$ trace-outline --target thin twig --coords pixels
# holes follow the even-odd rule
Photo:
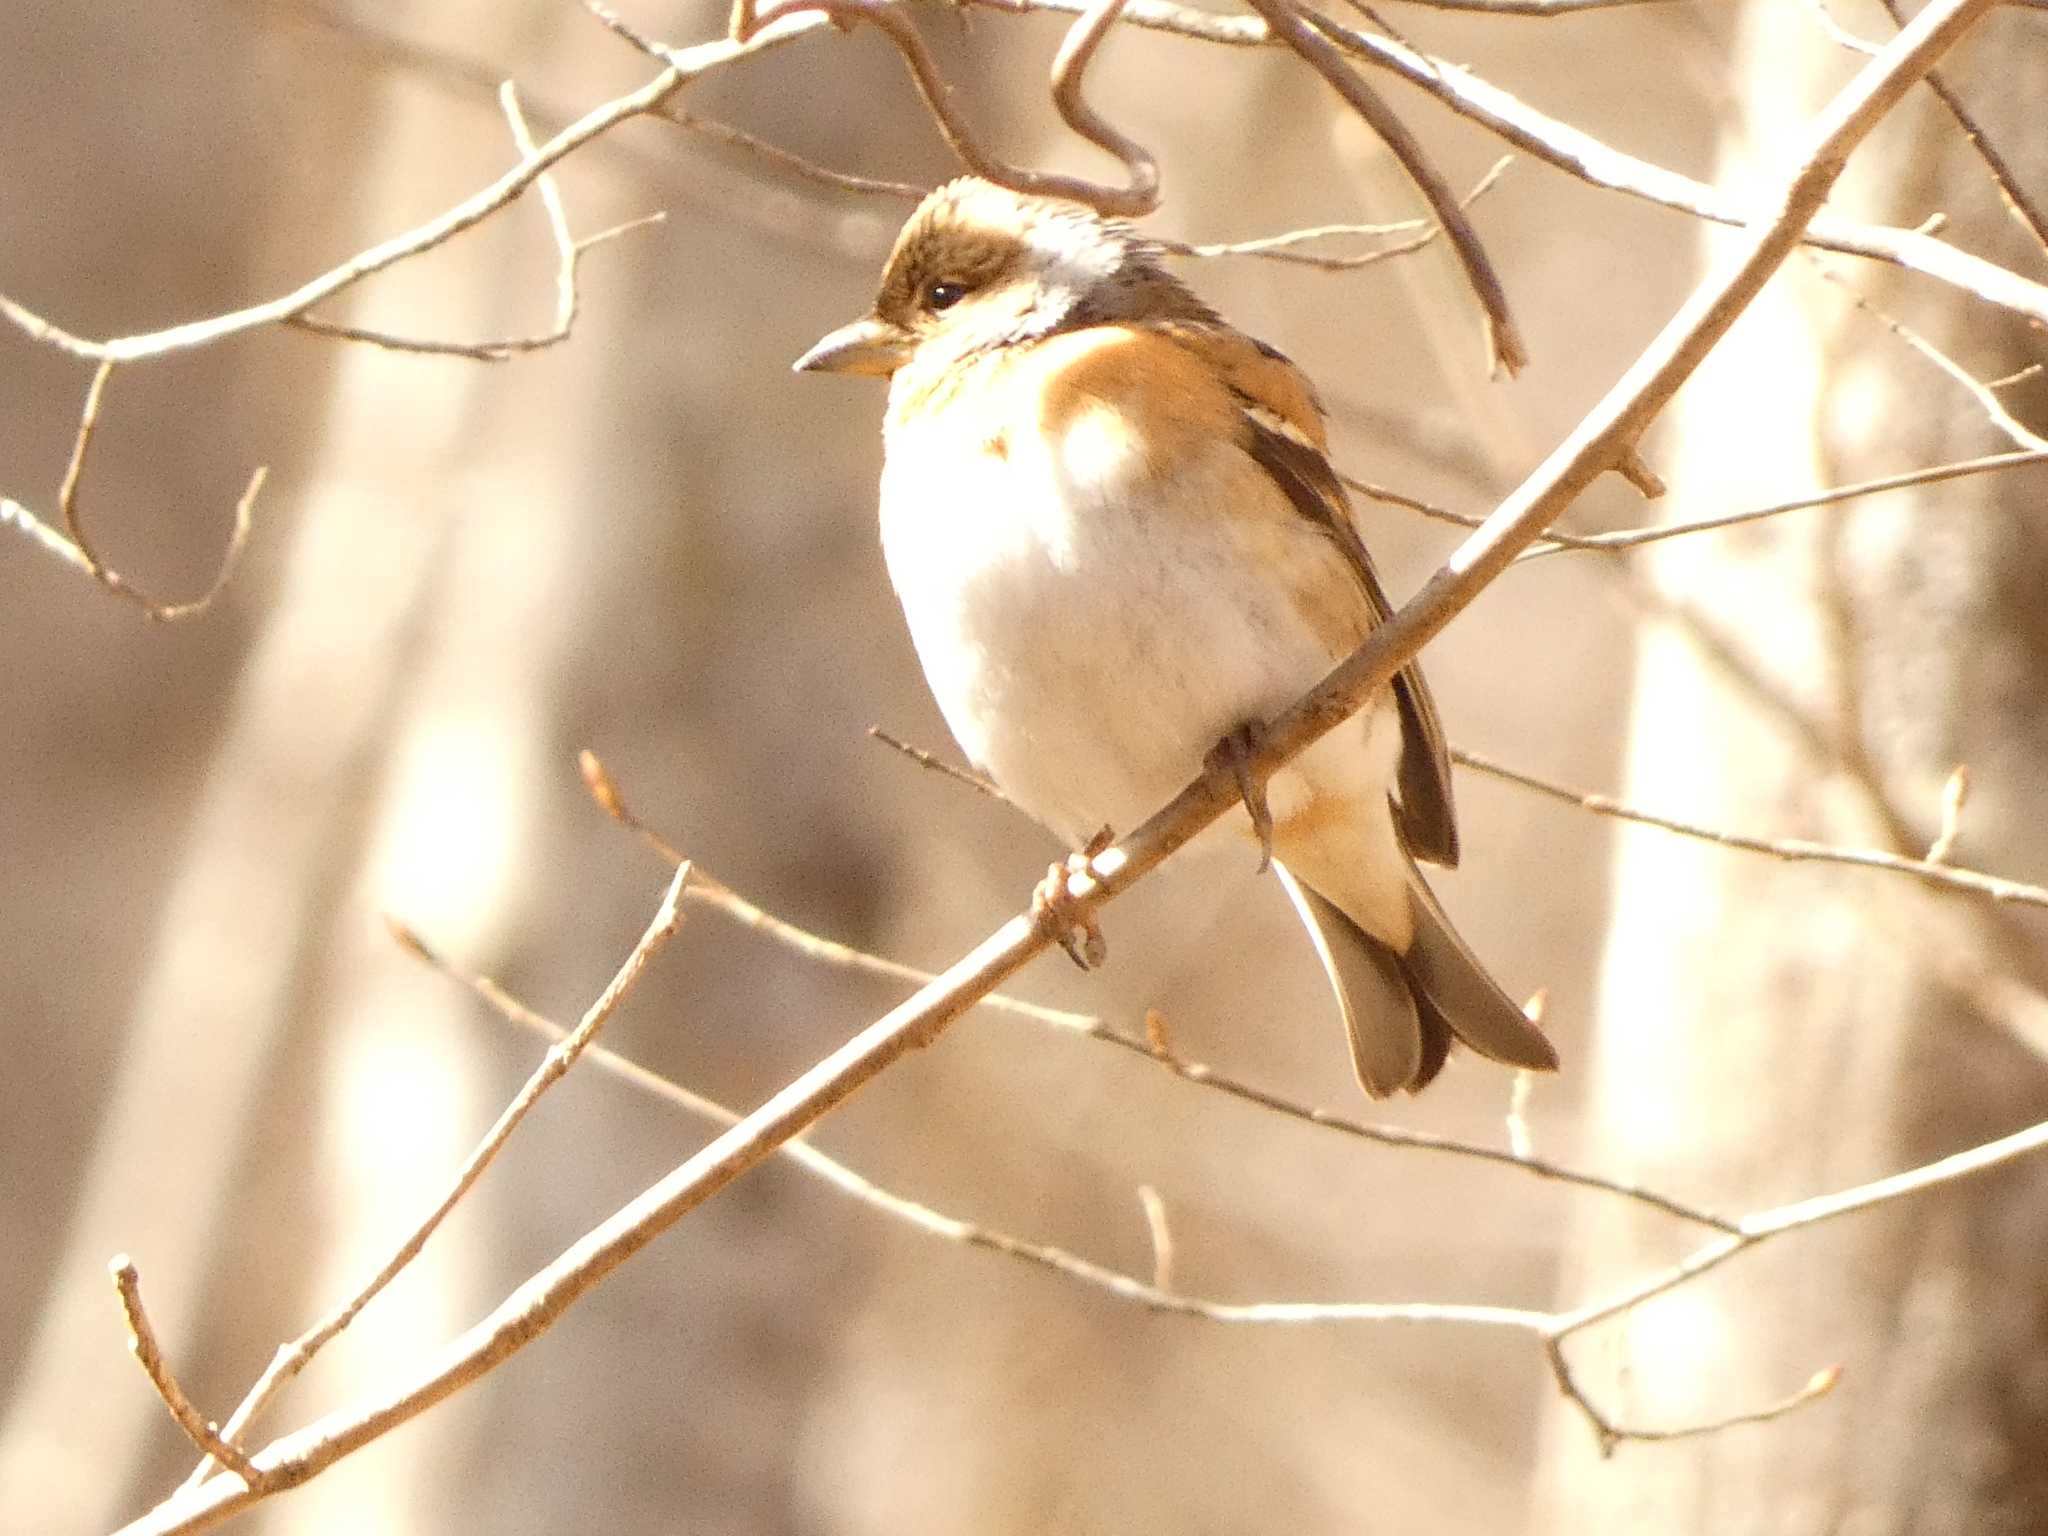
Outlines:
[[[1798,511],[1838,504],[1865,496],[2000,471],[2048,464],[2048,451],[2022,450],[1951,462],[1849,484],[1730,513],[1591,534],[1566,534],[1553,529],[1517,557],[1517,564],[1567,551],[1625,551],[1683,536],[1728,529]],[[1449,509],[1341,471],[1339,476],[1348,487],[1373,500],[1415,512],[1437,521],[1469,529],[1484,522],[1482,515]]]
[[[1290,0],[1247,0],[1274,33],[1330,84],[1384,145],[1423,198],[1444,233],[1479,304],[1485,324],[1488,355],[1492,366],[1511,376],[1525,366],[1529,358],[1497,273],[1454,194],[1404,123],[1351,67],[1337,46]]]
[[[641,87],[594,108],[485,187],[430,220],[363,251],[276,299],[158,331],[96,341],[71,334],[0,295],[0,313],[38,340],[93,362],[127,362],[214,343],[233,335],[299,316],[377,273],[434,248],[480,222],[513,200],[562,159],[626,121],[655,111],[696,74],[747,52],[769,47],[824,24],[821,17],[815,23],[787,22],[744,45],[721,41],[693,49]]]
[[[1528,1108],[1536,1075],[1525,1068],[1515,1071],[1510,1087],[1508,1107],[1504,1119],[1509,1150],[1516,1159],[1525,1162],[1535,1160],[1534,1145],[1528,1113]],[[1540,1010],[1524,1010],[1530,1013],[1533,1022],[1540,1022]]]
[[[1834,16],[1827,0],[1806,0],[1807,7],[1822,30],[1839,46],[1867,57],[1873,56],[1880,51],[1882,45],[1864,38],[1847,30]]]
[[[1928,864],[1945,864],[1951,856],[1961,830],[1961,816],[1968,799],[1970,776],[1967,764],[1959,764],[1951,772],[1944,784],[1937,837],[1929,846],[1925,856]]]
[[[1167,253],[1194,258],[1210,258],[1244,256],[1336,272],[1349,271],[1422,250],[1444,232],[1442,224],[1427,220],[1406,220],[1387,225],[1342,224],[1287,231],[1273,236],[1237,242],[1198,244],[1169,241],[1160,243]],[[1293,247],[1312,241],[1339,236],[1391,235],[1405,232],[1410,238],[1369,252],[1341,255],[1301,251]],[[1515,157],[1503,155],[1459,202],[1460,209],[1468,209],[1496,185]]]
[[[1697,180],[1625,152],[1531,106],[1460,65],[1314,15],[1313,24],[1348,52],[1392,71],[1451,110],[1576,179],[1732,228],[1753,223],[1757,206],[1750,198]],[[2048,287],[1933,237],[1932,232],[1863,223],[1823,210],[1815,215],[1801,237],[1804,244],[1901,266],[2048,325]],[[1263,20],[1180,5],[1171,0],[1128,0],[1123,20],[1135,26],[1225,46],[1262,47],[1274,42]],[[971,0],[984,8],[1015,14],[1045,11],[1070,15],[1082,9],[1088,0]]]
[[[1926,84],[1948,111],[1988,171],[2008,212],[2044,253],[2048,253],[2048,219],[2032,199],[2024,185],[1940,70],[1928,74]],[[1895,25],[1904,27],[1906,18],[1897,0],[1880,0]]]
[[[325,1345],[343,1332],[375,1297],[414,1260],[450,1212],[472,1188],[540,1097],[572,1068],[682,923],[681,902],[692,875],[688,861],[679,862],[647,927],[600,994],[571,1031],[549,1051],[453,1177],[438,1201],[369,1280],[292,1342],[282,1346],[229,1418],[224,1434],[229,1440],[237,1439],[287,1382],[299,1373]],[[407,926],[390,919],[390,931],[400,943],[425,956],[432,955]],[[190,1491],[203,1483],[213,1466],[205,1460],[190,1475],[180,1491]]]
[[[1678,1426],[1652,1427],[1622,1424],[1603,1410],[1577,1379],[1559,1337],[1553,1336],[1544,1339],[1545,1358],[1559,1391],[1593,1429],[1601,1456],[1609,1456],[1624,1442],[1660,1443],[1703,1437],[1742,1425],[1765,1422],[1784,1416],[1831,1392],[1843,1375],[1840,1366],[1827,1366],[1813,1373],[1800,1388],[1764,1405]]]
[[[1635,823],[1736,850],[1766,855],[1787,862],[1821,862],[1909,875],[1935,885],[2009,904],[2048,907],[2048,887],[2007,879],[1930,858],[1914,858],[1874,849],[1849,848],[1799,839],[1753,837],[1644,810],[1600,794],[1584,792],[1548,781],[1465,749],[1454,749],[1452,756],[1460,764],[1591,813]]]
[[[1174,1244],[1166,1206],[1158,1191],[1150,1184],[1139,1184],[1136,1191],[1145,1218],[1153,1259],[1152,1285],[1162,1292],[1173,1291]]]
[[[1867,315],[1968,392],[1990,422],[2022,451],[2036,453],[2048,451],[2048,439],[2026,427],[2006,409],[1994,390],[1924,336],[1877,305],[1822,262],[1812,262],[1817,273],[1844,294],[1855,308]]]
[[[710,907],[743,926],[812,960],[916,986],[926,986],[935,979],[933,973],[828,939],[766,911],[700,867],[696,867],[683,899]],[[673,868],[684,862],[681,855],[660,832],[637,816],[626,804],[614,780],[593,752],[581,751],[578,763],[584,782],[601,808]],[[1099,1022],[1091,1016],[1073,1013],[992,992],[980,1005],[1082,1034]]]
[[[2028,449],[1941,464],[1789,498],[1771,504],[1730,513],[1670,523],[1565,538],[1553,533],[1548,542],[1533,547],[1518,558],[1518,563],[1554,554],[1563,549],[1616,551],[1633,549],[1673,538],[1745,525],[1795,511],[1835,505],[1870,495],[2006,470],[2048,464],[2048,449]],[[1445,513],[1446,519],[1461,520],[1461,514]]]
[[[959,159],[973,174],[1021,193],[1078,200],[1110,215],[1135,216],[1154,211],[1159,201],[1158,164],[1150,152],[1108,123],[1085,100],[1080,91],[1087,64],[1123,8],[1125,0],[1089,0],[1067,33],[1052,63],[1050,85],[1054,105],[1071,130],[1119,159],[1128,179],[1122,188],[1062,174],[1024,170],[989,154],[980,144],[954,106],[951,91],[913,23],[893,0],[775,0],[763,7],[754,0],[735,0],[729,34],[735,44],[745,44],[779,21],[810,16],[829,18],[839,25],[865,20],[883,32],[902,55],[919,93],[940,132]]]
[[[869,726],[867,733],[870,738],[899,752],[925,768],[969,787],[1015,810],[1015,805],[992,781],[977,773],[947,762],[933,753],[900,740],[878,726]]]
[[[251,1492],[263,1492],[265,1480],[240,1448],[224,1439],[219,1426],[207,1419],[190,1401],[164,1359],[141,1297],[139,1271],[127,1255],[117,1255],[109,1265],[129,1331],[131,1351],[176,1422],[200,1451],[242,1479]]]
[[[288,317],[283,324],[328,338],[368,344],[398,352],[459,357],[495,363],[558,345],[570,337],[580,306],[578,279],[582,255],[625,234],[665,220],[666,215],[659,211],[620,223],[580,240],[572,234],[563,200],[552,172],[545,172],[534,182],[557,252],[556,302],[554,319],[547,332],[471,343],[412,337],[330,321],[309,312]],[[514,83],[508,80],[499,85],[499,100],[517,150],[525,158],[540,153],[519,103]]]
[[[1572,1378],[1561,1348],[1565,1339],[1691,1281],[1769,1239],[1972,1176],[2048,1148],[2048,1120],[1909,1170],[1846,1189],[1755,1212],[1742,1218],[1739,1232],[1703,1245],[1673,1265],[1601,1299],[1555,1315],[1546,1331],[1547,1351],[1560,1386],[1585,1415],[1606,1449],[1621,1438],[1681,1438],[1708,1432],[1758,1416],[1774,1417],[1831,1388],[1834,1371],[1819,1371],[1801,1391],[1768,1408],[1695,1426],[1654,1431],[1620,1430],[1603,1417]]]
[[[234,508],[232,528],[213,577],[199,597],[169,605],[150,596],[102,560],[85,532],[80,505],[80,489],[108,383],[115,365],[110,359],[99,364],[86,391],[78,427],[58,491],[58,509],[66,531],[51,528],[18,502],[0,499],[0,524],[16,527],[110,593],[136,605],[153,622],[173,623],[205,613],[231,580],[239,564],[252,525],[254,504],[267,478],[267,467],[258,466]]]
[[[750,154],[791,175],[836,190],[915,202],[927,195],[930,189],[919,185],[857,175],[829,168],[732,125],[672,108],[660,114],[664,119],[688,131]]]

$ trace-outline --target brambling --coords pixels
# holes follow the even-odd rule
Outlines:
[[[872,313],[822,338],[794,367],[890,378],[879,516],[885,561],[933,693],[958,743],[1015,803],[1075,845],[1106,846],[1107,827],[1132,827],[1208,766],[1231,764],[1246,802],[1232,819],[1260,839],[1336,992],[1359,1080],[1371,1096],[1422,1089],[1441,1069],[1454,1038],[1502,1064],[1552,1070],[1558,1059],[1544,1035],[1490,977],[1454,929],[1414,863],[1455,864],[1459,853],[1446,742],[1422,675],[1412,663],[1365,709],[1259,784],[1243,768],[1260,726],[1316,683],[1391,611],[1327,455],[1324,417],[1310,381],[1279,351],[1234,329],[1164,268],[1159,245],[1079,204],[1029,197],[968,177],[932,192],[896,239]]]

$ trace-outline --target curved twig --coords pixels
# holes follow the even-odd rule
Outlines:
[[[1057,197],[1081,202],[1111,216],[1134,217],[1153,211],[1159,203],[1159,172],[1150,152],[1108,124],[1081,96],[1082,77],[1103,37],[1122,12],[1126,0],[1090,0],[1068,32],[1051,68],[1052,99],[1063,120],[1078,134],[1117,158],[1125,168],[1127,185],[1119,188],[1064,174],[1032,171],[1007,164],[982,148],[952,104],[951,93],[921,35],[895,0],[780,0],[761,8],[751,0],[737,0],[731,20],[731,41],[743,46],[770,24],[800,15],[817,14],[840,24],[866,20],[880,29],[901,53],[919,93],[946,143],[972,174],[1026,195]]]
[[[1512,376],[1527,364],[1528,354],[1508,307],[1504,288],[1458,199],[1401,120],[1359,76],[1332,41],[1291,0],[1247,0],[1273,32],[1337,91],[1387,148],[1424,199],[1451,246],[1484,314],[1489,354],[1494,366]]]
[[[1347,53],[1394,72],[1453,112],[1580,181],[1727,226],[1740,227],[1753,223],[1757,209],[1742,197],[1626,152],[1534,107],[1465,68],[1312,12],[1307,19]],[[2048,326],[2048,287],[1922,230],[1862,222],[1822,209],[1801,236],[1804,244],[1903,267]],[[1276,41],[1261,18],[1203,10],[1165,0],[1127,0],[1122,19],[1137,27],[1230,47],[1264,47]],[[1074,14],[1086,9],[1087,0],[970,0],[974,4],[1008,14],[1044,12]],[[2048,9],[2048,0],[2011,0],[2038,9]]]
[[[107,383],[116,365],[110,357],[101,362],[88,386],[73,447],[58,489],[58,507],[65,532],[44,526],[17,503],[6,503],[4,520],[26,529],[44,546],[83,571],[108,592],[135,604],[153,621],[168,623],[196,616],[209,608],[234,574],[250,530],[254,503],[267,478],[267,467],[258,466],[234,509],[234,522],[223,556],[207,589],[195,600],[166,604],[151,597],[110,566],[98,554],[84,530],[79,507],[79,492]]]

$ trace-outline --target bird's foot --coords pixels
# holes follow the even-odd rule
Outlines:
[[[1031,901],[1032,914],[1042,927],[1048,927],[1076,966],[1085,971],[1101,966],[1107,959],[1107,945],[1093,914],[1074,916],[1070,882],[1077,876],[1092,878],[1092,859],[1112,845],[1115,836],[1106,825],[1090,838],[1084,848],[1051,865],[1046,876],[1034,890]]]
[[[1257,722],[1249,722],[1236,728],[1222,738],[1206,757],[1205,766],[1210,772],[1227,772],[1232,776],[1261,847],[1260,874],[1271,866],[1273,849],[1273,819],[1267,802],[1265,780],[1254,773],[1250,761],[1265,743],[1265,727]]]

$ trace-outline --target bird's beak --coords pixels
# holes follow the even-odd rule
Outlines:
[[[900,327],[872,315],[834,330],[821,339],[792,364],[793,371],[815,371],[887,377],[907,361],[915,343]]]

